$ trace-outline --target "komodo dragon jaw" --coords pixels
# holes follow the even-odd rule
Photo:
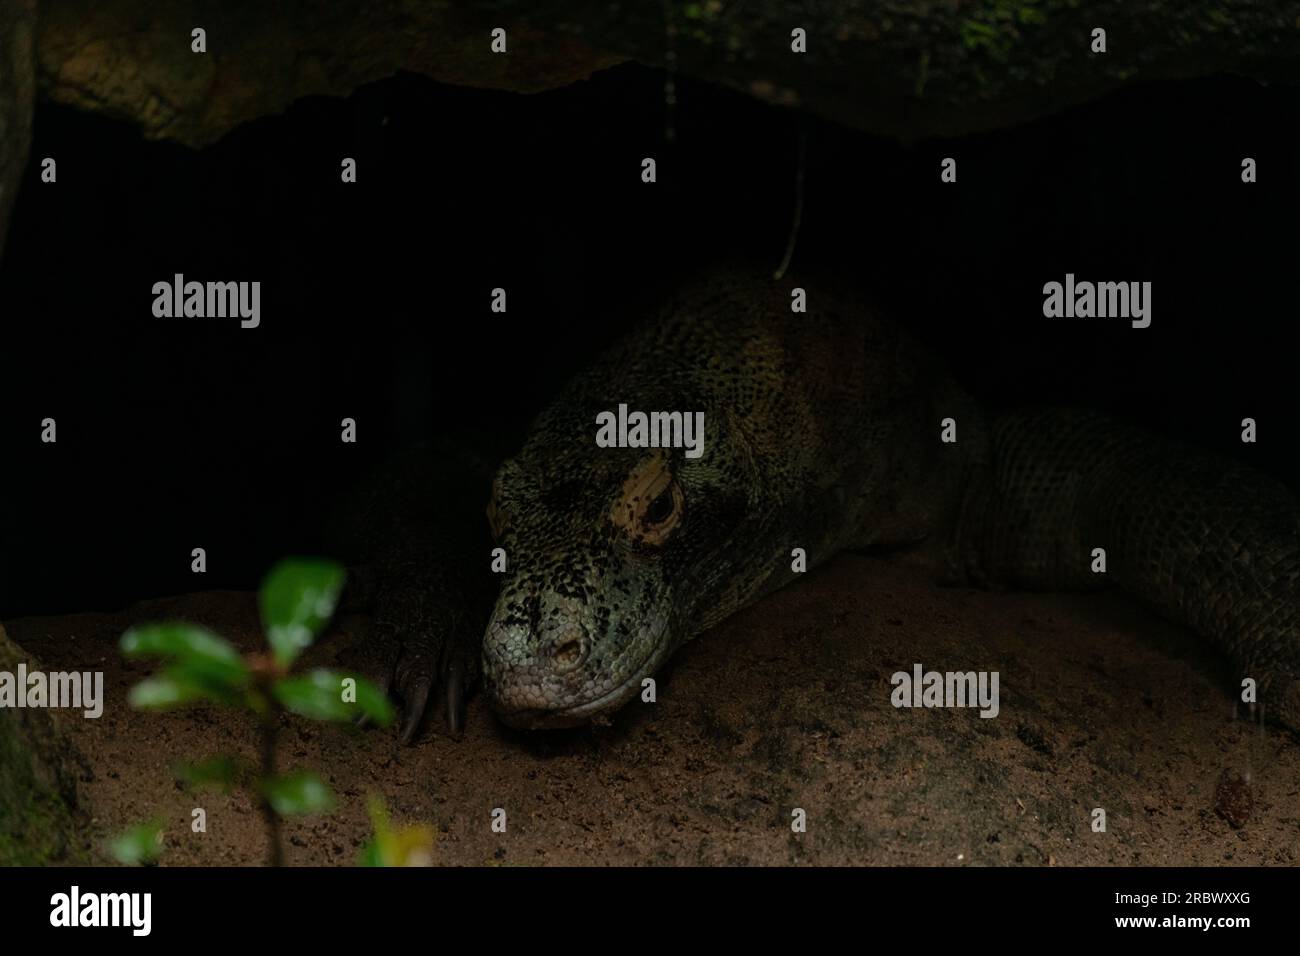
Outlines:
[[[665,640],[663,618],[649,625],[636,643],[652,648],[649,659],[611,670],[579,659],[567,668],[565,645],[578,638],[561,636],[558,643],[548,636],[535,644],[531,630],[514,625],[499,625],[494,616],[485,642],[486,690],[493,710],[504,723],[520,729],[556,729],[577,726],[619,709],[639,693],[644,679],[652,675],[666,660],[675,642]]]

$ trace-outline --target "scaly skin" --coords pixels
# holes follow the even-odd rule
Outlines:
[[[965,395],[899,329],[811,284],[809,314],[791,314],[788,288],[738,270],[724,270],[686,289],[658,315],[576,379],[539,419],[521,451],[498,471],[488,512],[510,564],[483,642],[483,670],[490,701],[504,721],[522,727],[569,726],[615,710],[632,698],[679,645],[793,578],[791,549],[804,548],[810,568],[851,547],[942,539],[952,568],[980,581],[1055,588],[1098,585],[1090,569],[1092,547],[1108,549],[1107,583],[1117,583],[1214,641],[1259,685],[1266,712],[1300,728],[1299,508],[1286,489],[1240,465],[1222,462],[1091,415],[1064,411],[1009,415],[987,424]],[[705,412],[705,454],[692,461],[677,450],[599,448],[595,443],[596,415],[623,403],[635,410]],[[940,442],[940,420],[956,419],[958,443]]]
[[[962,532],[966,563],[987,580],[1019,586],[1054,589],[1087,588],[1113,582],[1152,605],[1156,610],[1207,638],[1233,661],[1241,676],[1256,680],[1265,715],[1300,731],[1300,505],[1285,487],[1239,463],[1209,455],[1083,411],[1043,410],[1001,416],[992,426],[993,466],[968,505]],[[1097,546],[1106,550],[1107,574],[1092,574],[1089,554]]]
[[[347,598],[373,606],[376,643],[388,656],[381,676],[399,709],[398,733],[406,744],[414,740],[431,699],[440,701],[451,732],[461,729],[465,698],[478,680],[481,640],[494,586],[485,563],[472,557],[485,554],[491,540],[477,504],[489,493],[486,469],[443,447],[415,446],[395,456],[369,475],[341,516],[342,525],[333,531],[339,548],[353,567]]]
[[[936,402],[948,401],[959,415],[970,405],[897,329],[825,300],[808,315],[791,315],[787,291],[739,272],[725,272],[690,289],[573,383],[538,420],[520,454],[500,467],[492,500],[500,542],[512,561],[483,643],[483,667],[491,702],[505,722],[528,727],[565,726],[615,709],[627,701],[680,644],[793,578],[791,549],[804,548],[811,567],[845,548],[918,538],[951,513],[963,465],[955,450],[919,436],[937,437]],[[594,443],[596,414],[624,402],[634,409],[705,412],[705,448],[698,460],[652,450],[599,448]]]

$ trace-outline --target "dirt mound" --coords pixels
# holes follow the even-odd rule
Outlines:
[[[607,727],[523,735],[499,726],[480,698],[471,702],[464,735],[449,739],[436,722],[412,748],[399,747],[393,734],[287,719],[279,764],[321,771],[339,797],[333,814],[292,821],[285,830],[287,860],[295,865],[353,864],[370,832],[366,795],[383,794],[395,819],[434,826],[439,864],[1028,864],[1295,864],[1300,862],[1300,746],[1287,734],[1237,719],[1214,660],[1199,653],[1192,639],[1119,595],[1011,595],[935,587],[925,573],[897,560],[846,555],[683,648],[659,679],[657,704],[632,703]],[[150,667],[120,659],[115,641],[130,623],[174,617],[206,624],[247,650],[261,640],[253,594],[209,592],[143,603],[127,612],[8,621],[11,638],[51,669],[104,670],[107,701],[102,719],[65,722],[94,771],[82,787],[96,814],[86,841],[94,847],[125,825],[157,815],[166,821],[165,865],[256,864],[265,858],[261,821],[247,796],[187,792],[173,779],[171,764],[223,752],[252,756],[256,733],[246,717],[212,709],[141,715],[126,706],[126,692]],[[1001,712],[986,720],[973,709],[894,709],[890,676],[918,664],[937,671],[998,670]],[[373,666],[363,617],[342,617],[306,663],[347,668]],[[1237,791],[1228,818],[1216,812],[1216,786],[1224,772],[1250,781],[1246,803]],[[207,833],[189,830],[194,807],[207,810]],[[490,829],[493,809],[506,809],[507,833]],[[790,829],[794,809],[807,811],[806,833]],[[1106,810],[1106,832],[1092,830],[1094,808]]]

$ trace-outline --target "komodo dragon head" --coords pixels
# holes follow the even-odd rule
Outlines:
[[[638,696],[645,680],[683,643],[793,577],[792,545],[817,555],[832,554],[864,505],[840,488],[839,474],[851,470],[858,485],[871,485],[892,439],[889,427],[862,414],[864,383],[871,382],[882,405],[895,402],[896,383],[906,380],[893,339],[869,353],[865,339],[876,327],[832,316],[790,324],[787,292],[761,279],[723,274],[675,296],[660,315],[578,377],[536,421],[522,450],[498,470],[488,511],[498,545],[506,551],[507,571],[483,643],[484,684],[490,701],[504,722],[529,728],[570,726],[613,711]],[[644,411],[704,412],[704,444],[695,458],[679,447],[597,447],[596,416],[621,404]],[[881,356],[869,370],[867,355]]]
[[[590,433],[583,448],[534,444],[499,469],[488,511],[495,535],[510,564],[483,642],[485,686],[492,705],[505,723],[526,728],[570,727],[619,708],[640,692],[643,679],[653,674],[679,644],[708,624],[709,610],[699,605],[719,593],[709,584],[726,577],[734,557],[718,544],[732,542],[732,532],[745,521],[748,502],[717,481],[716,459],[708,466],[686,459],[678,449],[592,449]]]

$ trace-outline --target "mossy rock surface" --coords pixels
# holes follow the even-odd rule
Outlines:
[[[624,60],[661,68],[671,60],[680,73],[734,88],[768,102],[802,109],[869,132],[910,140],[967,133],[1025,122],[1136,82],[1240,73],[1271,82],[1300,79],[1300,0],[1255,3],[1238,0],[879,0],[673,0],[631,3],[602,0],[478,0],[471,4],[421,0],[300,0],[250,5],[214,0],[46,0],[38,5],[37,72],[43,98],[132,120],[150,137],[206,146],[243,121],[283,111],[295,99],[314,94],[344,95],[361,85],[407,70],[457,85],[529,93],[565,86]],[[191,52],[191,30],[206,30],[207,52]],[[491,51],[492,30],[506,30],[506,52]],[[1093,30],[1106,32],[1106,52],[1094,51]],[[794,51],[796,30],[804,31],[803,53]]]
[[[84,851],[77,836],[79,819],[77,773],[80,761],[59,725],[59,719],[48,709],[0,708],[0,866],[81,863]],[[15,673],[19,663],[26,663],[28,670],[41,666],[11,641],[0,624],[0,671]]]
[[[30,142],[35,80],[33,41],[34,29],[33,0],[0,0],[0,254],[3,254],[8,221],[27,160]]]

